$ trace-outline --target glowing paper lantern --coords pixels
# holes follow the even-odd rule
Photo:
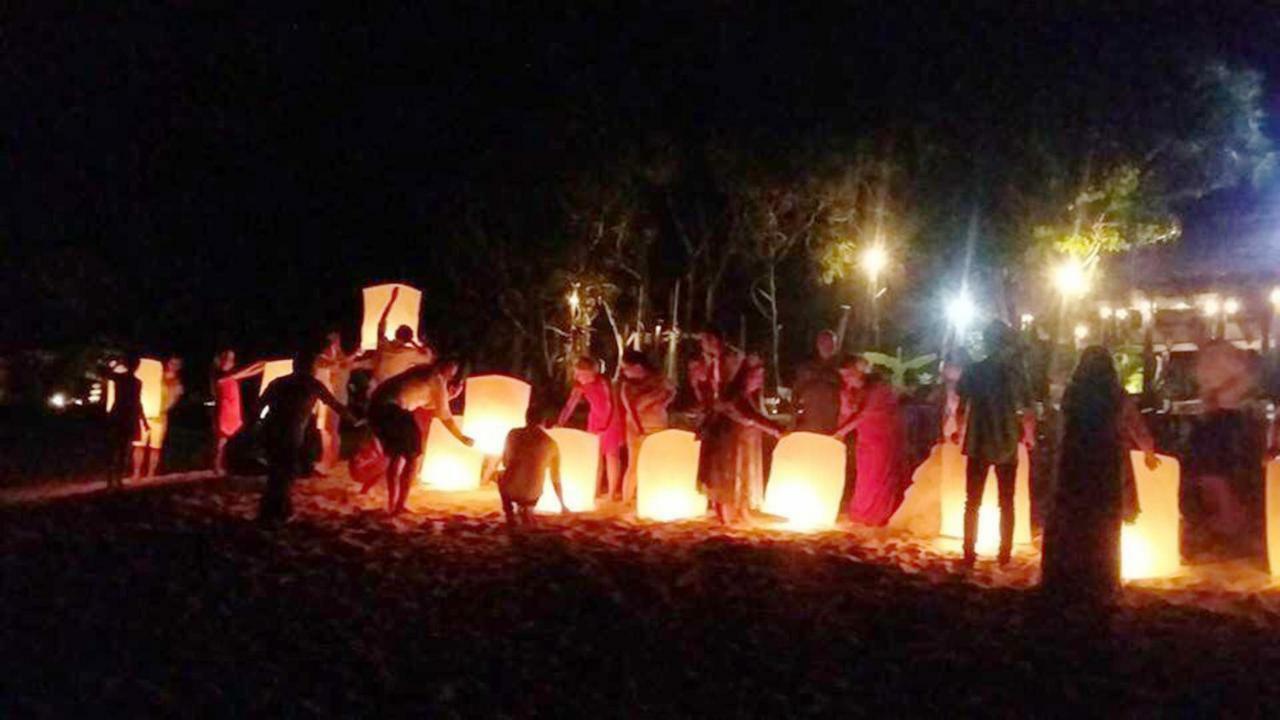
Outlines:
[[[158,418],[162,415],[161,404],[161,398],[163,387],[163,364],[158,360],[150,358],[142,358],[134,375],[141,383],[141,397],[144,413],[148,419]],[[115,381],[108,381],[106,407],[109,412],[114,407],[115,401]]]
[[[967,459],[956,445],[945,444],[943,449],[942,504],[942,535],[963,539],[963,527],[965,496],[965,470]],[[978,553],[990,554],[998,551],[1000,517],[997,480],[993,466],[988,472],[978,519],[978,535],[975,548]],[[1018,448],[1018,464],[1015,481],[1014,507],[1015,519],[1013,540],[1015,544],[1031,544],[1029,476],[1030,464],[1026,447],[1020,444]]]
[[[941,488],[943,456],[946,445],[940,444],[934,446],[929,456],[915,471],[902,503],[887,525],[892,529],[903,530],[925,537],[932,537],[939,534],[942,520],[941,503]]]
[[[479,490],[484,454],[473,447],[469,447],[454,437],[438,418],[432,418],[419,476],[419,480],[433,489],[449,491]]]
[[[1267,548],[1270,572],[1273,577],[1280,577],[1280,461],[1274,460],[1267,463],[1266,470],[1266,494],[1265,503]]]
[[[464,434],[476,440],[476,448],[490,455],[502,455],[507,435],[511,429],[524,426],[531,390],[530,384],[516,378],[500,375],[488,375],[467,378],[465,389],[465,420],[462,426]]]
[[[560,469],[562,490],[566,506],[573,512],[587,512],[595,509],[595,493],[600,462],[599,439],[597,435],[582,430],[567,428],[554,428],[547,431],[556,443],[560,453]],[[554,488],[549,477],[545,482],[542,495],[535,509],[544,512],[558,512],[560,508],[555,496]]]
[[[399,293],[386,322],[386,339],[392,339],[397,328],[401,326],[408,326],[413,329],[415,336],[418,334],[422,292],[407,285],[395,284],[385,284],[363,289],[363,315],[361,331],[361,350],[372,350],[377,348],[377,325],[382,313],[390,300],[394,289],[399,287]]]
[[[1130,455],[1137,491],[1140,514],[1134,523],[1123,525],[1121,540],[1122,578],[1129,580],[1165,577],[1179,572],[1182,564],[1180,555],[1179,502],[1180,466],[1177,460],[1169,456],[1159,455],[1160,465],[1154,470],[1147,469],[1142,452],[1132,451]]]
[[[274,360],[266,362],[264,368],[259,389],[260,397],[274,380],[287,376],[293,372],[293,360],[285,359],[287,360]]]
[[[764,505],[765,512],[787,518],[786,527],[801,530],[829,528],[835,525],[845,481],[846,448],[843,443],[830,436],[807,432],[794,432],[786,435],[779,441],[774,453]]]
[[[636,511],[637,517],[650,520],[669,521],[703,517],[706,513],[707,499],[697,490],[697,473],[700,444],[693,433],[684,430],[668,429],[646,436],[641,446],[638,459]]]

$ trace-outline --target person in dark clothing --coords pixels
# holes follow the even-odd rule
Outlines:
[[[815,339],[815,357],[801,366],[797,371],[793,389],[798,412],[796,429],[824,434],[833,434],[839,426],[842,384],[835,332],[824,330]]]
[[[539,422],[539,413],[531,402],[526,427],[512,429],[507,436],[502,460],[503,470],[497,480],[504,513],[509,526],[534,524],[533,510],[541,498],[546,480],[549,476],[562,513],[568,512],[563,499],[560,471],[560,453],[554,440]]]
[[[322,402],[349,422],[355,421],[344,406],[336,400],[323,383],[313,377],[318,350],[308,348],[294,357],[293,373],[272,382],[264,392],[261,431],[261,438],[268,465],[268,480],[261,502],[259,519],[265,522],[284,522],[292,513],[290,489],[300,470],[300,457],[304,450],[308,428],[314,425],[314,414],[317,402]]]
[[[996,319],[984,331],[984,343],[988,349],[988,357],[965,370],[956,389],[961,401],[958,424],[964,428],[963,450],[967,458],[963,548],[965,566],[974,564],[979,512],[989,467],[995,467],[1000,515],[1000,543],[998,559],[1002,566],[1010,560],[1015,522],[1014,501],[1019,441],[1033,448],[1035,418],[1025,372],[1018,356],[1014,332],[1004,323]]]
[[[115,386],[115,403],[108,412],[108,442],[107,481],[108,487],[115,488],[122,487],[125,475],[130,474],[133,457],[133,443],[150,429],[145,414],[142,401],[142,384],[135,374],[140,364],[140,358],[135,355],[127,355],[122,361],[102,368],[103,376]]]

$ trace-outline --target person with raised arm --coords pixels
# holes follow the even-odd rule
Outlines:
[[[215,403],[214,426],[216,441],[214,463],[214,472],[220,475],[225,472],[225,453],[227,442],[243,425],[240,383],[244,379],[262,374],[265,368],[265,362],[261,361],[239,368],[235,368],[236,354],[233,349],[228,348],[219,352],[215,357],[211,373],[212,391]]]
[[[377,323],[377,347],[372,356],[372,387],[400,374],[411,368],[422,365],[429,365],[435,361],[435,354],[429,346],[421,345],[415,341],[413,329],[407,325],[402,325],[397,328],[393,339],[387,339],[386,334],[388,317],[399,296],[400,287],[392,289],[392,294]]]

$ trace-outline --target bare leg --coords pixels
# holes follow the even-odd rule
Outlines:
[[[214,470],[217,475],[225,475],[225,449],[227,444],[228,438],[219,434],[217,439],[214,463]]]
[[[533,510],[533,506],[525,504],[519,504],[519,510],[522,520],[522,524],[527,527],[532,527],[536,525]]]
[[[145,476],[149,458],[149,448],[145,445],[141,446],[133,446],[131,453],[131,479],[138,480]]]
[[[399,483],[400,488],[395,511],[397,514],[405,509],[411,486],[413,481],[417,475],[421,460],[421,455],[411,458],[407,458],[404,463],[403,468],[400,474]]]
[[[146,477],[153,477],[157,474],[159,460],[162,452],[162,447],[150,448],[147,449],[147,458]]]
[[[388,513],[394,513],[397,504],[398,484],[398,480],[403,464],[408,461],[400,456],[390,456],[385,476],[387,488]]]
[[[501,499],[504,514],[506,521],[507,527],[514,527],[516,523],[515,503],[504,494]]]
[[[630,433],[628,439],[628,453],[627,468],[623,478],[623,501],[629,503],[634,503],[636,499],[639,449],[644,436],[636,433]]]
[[[618,501],[622,500],[621,469],[621,460],[618,451],[615,450],[605,455],[605,465],[608,484],[608,489],[609,495],[612,500]]]

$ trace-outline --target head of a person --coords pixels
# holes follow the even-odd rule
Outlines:
[[[815,337],[815,349],[819,358],[823,360],[827,360],[835,355],[837,348],[837,338],[835,332],[828,330],[823,330]]]
[[[656,371],[656,367],[647,355],[640,351],[632,349],[624,352],[621,363],[623,376],[629,379],[638,380],[648,377]]]
[[[574,381],[578,384],[587,384],[594,381],[597,377],[599,373],[599,367],[598,363],[594,358],[587,356],[581,356],[575,362],[573,372]]]
[[[526,411],[526,427],[548,427],[554,422],[554,418],[545,402],[539,397],[537,393],[532,393]]]
[[[1072,384],[1085,384],[1097,386],[1118,386],[1118,376],[1111,355],[1107,349],[1097,344],[1086,348],[1082,353],[1078,363],[1072,375]]]
[[[752,354],[744,358],[741,371],[744,375],[743,391],[748,394],[753,394],[762,391],[765,385],[766,375],[764,362],[760,356]]]
[[[401,325],[394,331],[394,336],[397,341],[406,344],[412,342],[414,339],[414,331],[409,325]]]
[[[120,360],[121,364],[127,372],[132,373],[136,372],[140,365],[141,359],[137,354],[131,353],[126,353]]]
[[[215,355],[214,365],[216,369],[225,372],[229,371],[234,368],[236,360],[236,354],[234,350],[229,348],[224,348]]]
[[[708,356],[717,356],[721,354],[724,348],[724,340],[722,334],[718,331],[714,329],[708,329],[702,331],[699,335],[699,341],[702,353]]]
[[[436,373],[447,383],[451,382],[457,375],[460,369],[460,364],[458,360],[450,358],[443,360],[436,365]]]
[[[941,373],[944,381],[950,383],[958,382],[966,367],[971,363],[971,359],[966,351],[961,347],[950,352],[943,364]]]
[[[342,345],[342,333],[337,330],[330,330],[326,335],[326,340],[327,346],[331,348],[336,347],[340,348]]]
[[[1015,338],[1014,331],[1002,320],[996,319],[986,326],[983,332],[983,342],[987,349],[989,355],[996,356],[1006,355],[1014,350],[1015,344]]]
[[[178,375],[181,371],[183,367],[183,361],[181,357],[176,356],[172,356],[166,359],[164,367],[165,372],[170,375]]]
[[[300,374],[310,374],[314,373],[317,360],[321,349],[312,344],[307,344],[298,348],[293,357],[293,372]]]
[[[851,356],[842,361],[838,371],[844,384],[848,387],[861,388],[867,384],[870,370],[870,365],[865,358],[858,356]]]

